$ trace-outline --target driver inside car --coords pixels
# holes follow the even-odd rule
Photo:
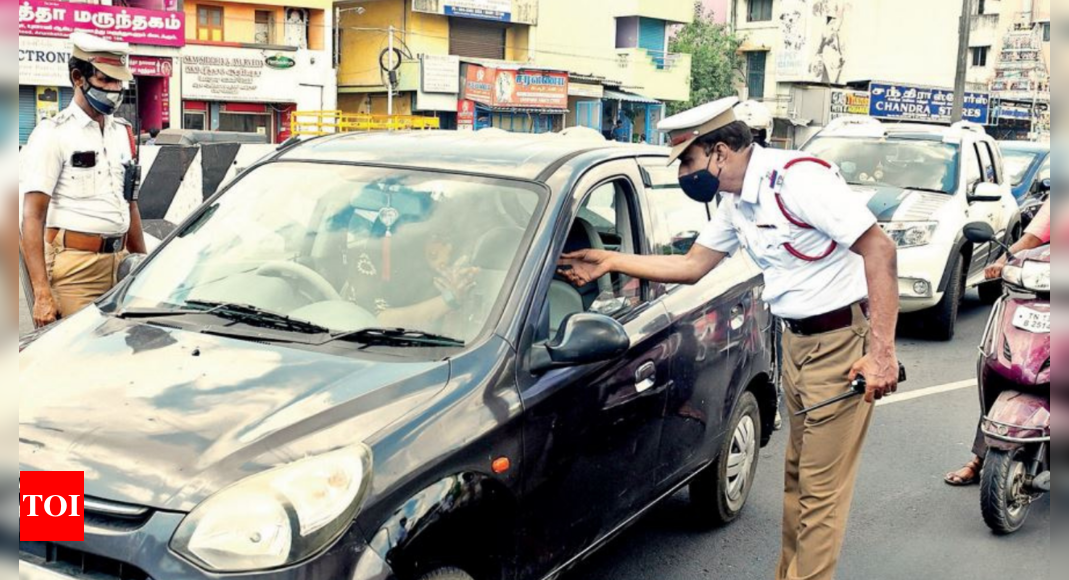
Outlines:
[[[421,236],[417,225],[407,224],[393,227],[388,235],[371,235],[350,252],[348,280],[342,292],[342,297],[372,313],[383,328],[402,328],[453,336],[462,334],[464,306],[475,288],[479,269],[469,266],[469,259],[458,252],[454,237],[437,232]]]

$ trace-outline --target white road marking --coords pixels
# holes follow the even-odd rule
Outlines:
[[[965,389],[976,388],[978,383],[975,379],[971,379],[964,381],[938,386],[901,393],[885,399],[877,403],[878,407],[906,402],[930,396],[938,395]]]

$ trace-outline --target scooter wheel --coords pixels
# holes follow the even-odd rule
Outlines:
[[[1011,452],[991,448],[986,457],[981,479],[981,504],[983,516],[986,523],[996,534],[1003,535],[1013,534],[1021,529],[1028,517],[1031,507],[1031,496],[1024,491],[1026,472],[1025,463],[1018,459],[1024,450],[1018,450]]]

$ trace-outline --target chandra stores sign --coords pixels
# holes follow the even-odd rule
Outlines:
[[[510,108],[557,109],[568,109],[569,77],[565,72],[526,69],[513,70],[507,69],[496,69],[467,63],[464,75],[464,99],[494,107]]]
[[[111,40],[137,44],[176,47],[185,46],[185,14],[181,12],[169,12],[88,4],[79,4],[49,0],[22,0],[19,5],[19,36],[67,38],[74,32],[88,32]]]

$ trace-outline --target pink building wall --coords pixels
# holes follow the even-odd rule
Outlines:
[[[731,0],[703,0],[707,9],[713,10],[716,23],[725,24],[728,22]]]

